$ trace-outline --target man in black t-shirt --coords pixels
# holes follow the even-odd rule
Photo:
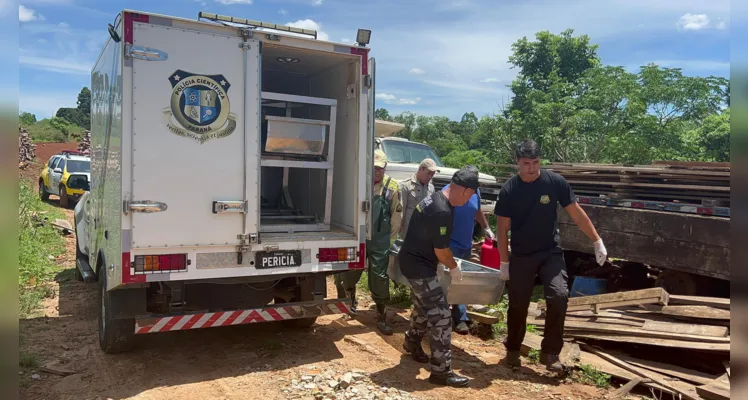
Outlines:
[[[413,292],[413,310],[411,315],[410,328],[406,333],[403,348],[418,362],[428,362],[429,358],[421,347],[421,342],[426,333],[430,333],[431,363],[430,383],[455,387],[468,386],[468,379],[454,373],[451,368],[451,345],[452,323],[450,307],[437,276],[437,268],[443,268],[442,264],[449,268],[450,279],[456,282],[462,279],[460,262],[453,257],[450,248],[450,241],[453,227],[454,207],[464,205],[478,189],[478,173],[473,169],[463,168],[455,173],[449,186],[425,198],[416,206],[409,223],[409,228],[398,256],[401,272],[408,280]]]
[[[540,152],[537,143],[531,140],[526,140],[516,147],[516,156],[520,173],[506,181],[501,189],[494,213],[498,216],[497,229],[501,259],[500,271],[503,281],[511,279],[508,292],[509,302],[507,319],[508,333],[505,343],[508,353],[506,360],[511,367],[520,367],[520,348],[525,336],[527,312],[536,276],[540,276],[544,289],[544,295],[547,305],[547,314],[545,319],[544,338],[541,344],[541,361],[551,371],[560,372],[564,369],[558,358],[563,345],[563,335],[568,296],[566,265],[559,241],[557,206],[561,205],[575,223],[593,243],[597,262],[601,265],[606,261],[607,253],[601,239],[584,210],[580,207],[568,182],[561,176],[553,172],[540,169]],[[511,229],[511,259],[508,254],[508,234]]]

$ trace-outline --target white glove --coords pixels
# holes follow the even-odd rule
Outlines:
[[[607,258],[607,251],[602,241],[602,239],[597,240],[599,241],[594,242],[594,247],[595,255],[597,263],[601,266],[603,265]]]
[[[504,281],[508,281],[509,279],[509,262],[501,262],[500,265],[500,279]]]
[[[484,233],[485,237],[491,240],[495,240],[495,236],[491,229],[488,226],[486,229],[485,227]]]
[[[463,277],[462,275],[461,264],[462,260],[460,259],[455,259],[456,263],[456,267],[449,270],[452,282],[458,282],[462,281]]]

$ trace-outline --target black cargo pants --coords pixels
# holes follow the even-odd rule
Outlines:
[[[568,296],[567,273],[563,252],[559,247],[554,249],[525,256],[517,255],[512,255],[510,259],[510,278],[509,283],[507,324],[508,334],[505,344],[508,351],[519,351],[526,332],[527,313],[533,290],[536,274],[540,277],[543,286],[547,309],[543,339],[541,345],[541,351],[546,354],[559,355],[563,345],[563,335]]]

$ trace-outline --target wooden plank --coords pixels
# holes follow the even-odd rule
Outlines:
[[[730,320],[730,311],[707,306],[667,306],[662,309],[662,314],[683,317],[705,319],[726,320]]]
[[[638,321],[631,321],[626,319],[620,318],[591,317],[575,317],[567,315],[565,320],[568,324],[569,322],[578,323],[599,323],[632,327],[643,327],[645,323]],[[542,327],[545,326],[545,318],[528,318],[526,323]]]
[[[564,342],[559,358],[562,364],[569,367],[575,365],[579,359],[580,352],[577,344],[566,342]],[[539,335],[527,332],[522,343],[520,351],[523,355],[528,356],[531,350],[540,351],[543,337]]]
[[[728,332],[728,328],[723,326],[718,326],[695,324],[675,323],[671,322],[651,321],[646,321],[641,329],[648,331],[668,332],[679,333],[702,336],[720,337],[724,338]]]
[[[686,168],[703,168],[726,169],[731,169],[731,162],[706,162],[684,161],[673,161],[657,160],[652,162],[653,165],[661,165],[677,167]]]
[[[567,303],[569,308],[584,305],[589,305],[629,301],[633,300],[637,301],[641,299],[648,301],[653,298],[660,300],[660,304],[666,305],[668,294],[663,288],[651,288],[647,289],[620,292],[603,294],[599,295],[585,296],[569,298]],[[544,308],[548,305],[540,303],[539,307]],[[647,305],[652,303],[643,303]]]
[[[617,182],[608,181],[604,182],[596,182],[597,184],[616,187],[631,187],[652,188],[680,190],[688,191],[689,190],[703,190],[713,192],[729,193],[731,188],[728,186],[708,186],[694,185],[672,184],[635,183],[633,182]],[[584,184],[589,182],[574,180],[567,180],[567,182],[572,185],[579,184]]]
[[[674,365],[647,360],[639,359],[623,355],[618,358],[634,365],[666,375],[678,378],[682,380],[701,385],[707,384],[719,377],[713,375]]]
[[[668,339],[650,338],[637,336],[623,335],[616,334],[576,332],[565,332],[563,336],[580,339],[591,339],[604,341],[629,343],[662,347],[686,349],[691,350],[698,350],[711,352],[730,353],[730,343],[702,343],[698,342]]]
[[[642,299],[630,300],[606,303],[598,303],[590,305],[579,305],[569,306],[566,311],[573,311],[592,310],[593,313],[600,313],[602,309],[619,308],[619,307],[632,306],[652,304],[656,305],[661,303],[662,299],[660,298],[652,298],[646,299]]]
[[[724,374],[707,385],[696,387],[697,393],[707,400],[730,400],[730,384],[728,375]]]
[[[625,398],[635,387],[642,383],[649,382],[653,382],[649,379],[637,376],[622,386],[612,393],[607,398],[612,400]]]
[[[602,372],[617,378],[630,381],[636,379],[637,375],[630,372],[611,363],[595,354],[586,351],[582,351],[580,357],[580,364],[585,365],[590,365]],[[642,385],[656,389],[668,394],[673,393],[670,390],[650,381],[644,381]]]
[[[726,309],[730,310],[730,298],[724,298],[710,297],[696,296],[671,295],[669,305],[696,305],[709,306],[717,308]]]
[[[583,346],[586,350],[594,353],[606,360],[614,364],[639,376],[649,379],[658,384],[682,395],[684,399],[697,400],[701,400],[696,390],[695,386],[684,382],[670,380],[665,376],[653,371],[638,367],[628,363],[615,356],[596,349],[591,346]]]
[[[499,318],[498,317],[473,311],[467,311],[468,317],[473,321],[485,324],[492,325],[499,322]]]
[[[693,341],[705,343],[730,343],[730,337],[724,337],[705,336],[673,332],[651,331],[646,331],[639,328],[618,325],[569,321],[565,323],[565,332],[581,332],[585,333],[594,332],[599,332],[607,334],[613,334],[631,336],[689,341]]]
[[[725,367],[728,378],[730,377],[730,362],[728,361],[724,361],[723,364]]]

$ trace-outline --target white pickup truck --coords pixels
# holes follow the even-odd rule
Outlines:
[[[309,327],[319,315],[348,313],[350,300],[327,299],[326,276],[364,267],[371,187],[374,134],[374,60],[369,58],[368,31],[360,29],[356,45],[318,41],[315,31],[204,13],[194,20],[127,10],[117,16],[91,75],[92,165],[91,188],[75,208],[77,267],[81,280],[99,283],[99,345],[105,353],[129,350],[137,337],[153,333],[274,321]]]
[[[432,181],[437,190],[447,185],[457,169],[445,167],[432,148],[425,144],[410,141],[405,138],[391,137],[376,137],[375,142],[376,148],[382,149],[387,156],[388,160],[387,172],[390,177],[400,181],[409,178],[418,170],[420,162],[426,158],[432,158],[439,168],[435,174]],[[479,173],[479,180],[481,195],[481,208],[483,212],[488,214],[493,213],[501,186],[497,181],[495,177],[484,173]],[[397,128],[396,124],[377,121],[377,132],[383,132]]]

